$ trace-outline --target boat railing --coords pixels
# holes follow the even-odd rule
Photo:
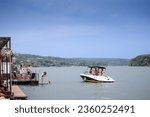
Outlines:
[[[89,71],[85,71],[84,74],[89,74]]]

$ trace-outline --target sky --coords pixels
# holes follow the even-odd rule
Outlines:
[[[133,58],[139,55],[144,54],[150,54],[150,0],[0,0],[0,37],[11,37],[12,42],[12,46],[13,52],[19,53],[40,55],[45,56],[50,56],[72,58],[74,57],[79,58],[79,57],[84,58]]]

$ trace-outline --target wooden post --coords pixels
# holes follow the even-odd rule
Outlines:
[[[9,56],[10,66],[10,71],[9,69],[10,73],[10,91],[12,95],[12,55]],[[9,47],[11,50],[11,40],[9,36]]]
[[[1,65],[2,65],[1,62],[2,57],[1,56],[1,51],[0,53],[0,88],[2,85],[2,76]]]

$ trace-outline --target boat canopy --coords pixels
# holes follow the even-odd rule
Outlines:
[[[92,69],[92,68],[105,69],[106,69],[106,67],[98,66],[87,66]]]

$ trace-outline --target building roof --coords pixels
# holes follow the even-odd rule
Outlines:
[[[10,37],[0,37],[0,49],[1,51],[3,47],[10,41]]]

